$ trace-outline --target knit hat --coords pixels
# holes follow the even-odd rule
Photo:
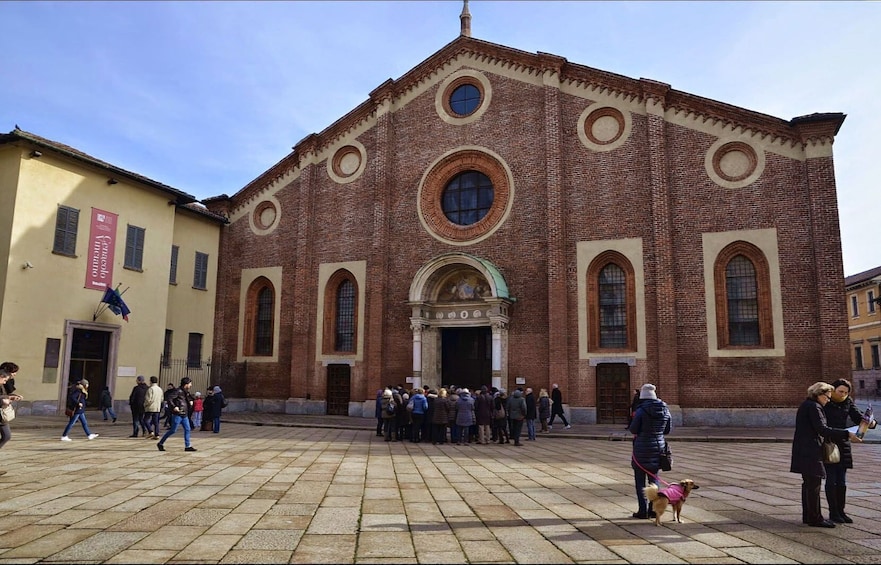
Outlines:
[[[657,399],[656,391],[656,387],[652,384],[646,384],[641,387],[640,392],[640,399]]]
[[[194,396],[197,397],[201,397],[201,392],[197,391]]]
[[[213,388],[213,392],[216,394],[221,393],[221,388],[218,386],[214,386]]]
[[[143,375],[139,375],[136,380],[140,383],[141,382],[145,382],[145,379]]]

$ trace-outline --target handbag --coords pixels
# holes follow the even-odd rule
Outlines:
[[[5,405],[0,408],[0,420],[3,423],[7,423],[15,419],[15,410],[12,403]]]
[[[824,451],[824,455],[823,459],[824,463],[833,464],[840,462],[840,451],[838,445],[834,442],[826,440],[823,445]]]
[[[668,442],[665,442],[665,448],[661,453],[659,459],[660,469],[663,471],[670,471],[672,468],[673,456]]]
[[[68,408],[67,408],[64,413],[66,417],[72,417],[74,413],[72,409]]]

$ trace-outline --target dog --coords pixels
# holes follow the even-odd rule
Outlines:
[[[682,524],[681,511],[687,498],[692,491],[700,488],[692,479],[686,479],[673,484],[662,490],[656,485],[652,484],[644,488],[643,492],[650,504],[652,509],[655,513],[655,525],[659,527],[662,516],[667,509],[668,505],[672,505],[674,512],[674,520]]]

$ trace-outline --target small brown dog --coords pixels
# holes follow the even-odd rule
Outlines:
[[[669,505],[672,505],[674,512],[674,519],[681,524],[681,510],[689,494],[700,487],[690,479],[685,479],[678,483],[672,484],[663,490],[659,490],[658,486],[654,484],[647,486],[643,491],[646,497],[651,504],[651,508],[655,513],[655,525],[660,525],[661,518]]]

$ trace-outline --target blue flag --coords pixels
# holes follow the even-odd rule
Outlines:
[[[128,315],[131,312],[123,300],[120,293],[115,289],[113,289],[108,286],[105,291],[104,295],[100,302],[108,304],[108,308],[117,315],[121,315],[126,322],[128,322]]]

